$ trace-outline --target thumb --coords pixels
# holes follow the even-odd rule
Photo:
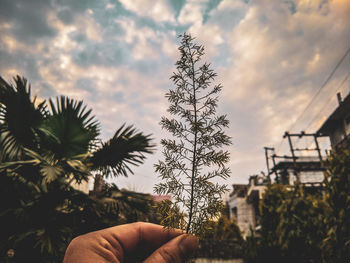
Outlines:
[[[199,240],[193,235],[184,234],[177,237],[171,240],[159,248],[150,255],[143,263],[155,263],[153,262],[162,263],[181,263],[185,261],[198,247]]]

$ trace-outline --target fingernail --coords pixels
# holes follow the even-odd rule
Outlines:
[[[199,242],[198,238],[192,235],[187,234],[180,240],[179,247],[181,250],[185,255],[189,255],[193,252],[198,249]]]

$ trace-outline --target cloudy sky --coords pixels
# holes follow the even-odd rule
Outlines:
[[[7,80],[18,74],[24,76],[31,82],[34,93],[41,98],[48,98],[63,94],[83,101],[91,108],[102,125],[102,138],[107,140],[122,123],[132,124],[145,134],[153,134],[154,142],[158,144],[166,134],[158,124],[168,105],[164,95],[172,85],[169,79],[179,56],[177,48],[179,43],[178,35],[189,31],[206,50],[204,61],[210,62],[218,75],[216,82],[224,86],[220,99],[218,112],[227,114],[230,121],[230,128],[226,131],[232,138],[230,166],[233,174],[227,184],[246,183],[248,176],[266,170],[263,146],[275,146],[280,154],[284,154],[286,143],[280,141],[285,130],[315,132],[324,120],[336,108],[335,93],[340,90],[344,96],[350,91],[350,55],[346,55],[329,80],[327,79],[350,46],[350,0],[312,0],[251,1],[247,0],[82,0],[0,0],[0,75]],[[144,166],[134,169],[135,175],[114,180],[118,186],[150,193],[157,180],[153,166],[162,155],[159,146],[157,152],[148,158]],[[310,142],[294,142],[302,145]]]

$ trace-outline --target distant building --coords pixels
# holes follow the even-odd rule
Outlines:
[[[301,183],[304,187],[315,188],[321,188],[324,177],[324,171],[323,162],[324,158],[321,154],[321,150],[317,139],[322,136],[317,133],[306,133],[302,131],[299,133],[293,133],[285,132],[284,136],[288,141],[290,149],[290,156],[278,156],[274,153],[271,157],[273,160],[273,166],[269,171],[268,176],[275,175],[275,183],[286,185],[293,185],[297,182]],[[298,148],[294,146],[292,138],[298,138],[298,140],[308,137],[314,139],[314,146],[310,146],[303,148]]]
[[[338,93],[338,101],[339,105],[334,111],[322,125],[320,129],[316,132],[322,136],[329,136],[332,148],[337,147],[346,147],[350,146],[350,93],[343,101],[341,98],[340,93]]]
[[[287,185],[294,185],[298,177],[300,182],[306,187],[320,186],[324,178],[324,169],[321,164],[319,157],[315,156],[301,156],[295,157],[295,161],[290,157],[286,157],[279,161],[272,169],[272,171],[275,175],[275,182],[280,184]]]
[[[108,185],[107,183],[101,174],[95,174],[94,179],[93,185],[93,189],[88,193],[93,196],[98,196],[102,194],[108,187]]]
[[[250,176],[248,185],[242,184],[233,184],[233,190],[229,197],[228,205],[230,210],[230,219],[234,219],[242,232],[243,238],[250,234],[250,229],[255,230],[258,224],[259,219],[260,215],[259,208],[259,203],[261,199],[266,186],[269,182],[268,178],[262,174],[263,175],[258,175]]]

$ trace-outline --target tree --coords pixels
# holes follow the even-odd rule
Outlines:
[[[324,262],[347,262],[350,257],[350,151],[347,147],[346,149],[338,148],[339,149],[334,149],[327,159],[326,164],[327,169],[325,175],[325,199],[329,206],[329,212],[327,213],[324,221],[327,227],[327,234],[322,243],[322,249],[324,257]]]
[[[326,234],[326,227],[324,223],[324,218],[329,209],[321,194],[316,192],[310,195],[300,184],[287,187],[283,185],[274,184],[268,186],[264,193],[260,208],[261,208],[261,216],[260,220],[261,228],[257,236],[247,238],[246,262],[321,262],[322,256],[321,243]]]
[[[243,240],[240,230],[235,221],[228,219],[225,215],[221,215],[217,221],[211,221],[207,223],[208,225],[208,230],[205,234],[204,238],[207,239],[211,239],[216,241],[221,240],[226,240],[235,241],[241,243]]]
[[[231,144],[231,138],[224,133],[223,128],[227,128],[229,123],[225,115],[217,116],[216,111],[218,100],[218,94],[222,88],[221,84],[211,87],[211,83],[217,75],[210,67],[209,63],[198,65],[204,53],[204,47],[195,43],[190,35],[185,33],[182,37],[179,49],[181,56],[176,63],[176,71],[171,77],[175,87],[165,94],[170,104],[168,111],[173,118],[162,117],[160,124],[163,128],[171,133],[174,139],[162,139],[161,143],[163,147],[164,161],[160,161],[155,166],[161,180],[165,181],[155,185],[155,192],[159,194],[171,194],[173,198],[172,209],[162,211],[175,211],[185,207],[186,213],[186,231],[200,236],[204,229],[205,223],[218,216],[222,207],[221,194],[227,190],[226,186],[211,181],[215,178],[221,178],[226,179],[231,171],[225,165],[229,160],[229,153],[220,148]],[[165,213],[162,222],[168,227],[180,227],[171,223],[169,219],[172,215]]]
[[[150,136],[137,131],[131,126],[121,126],[111,139],[104,143],[99,140],[99,123],[82,102],[62,96],[48,102],[44,101],[38,104],[36,98],[32,99],[30,86],[25,79],[18,76],[14,79],[14,84],[8,83],[0,77],[0,233],[0,262],[8,249],[15,249],[16,261],[23,261],[29,258],[37,262],[54,262],[61,261],[65,249],[71,239],[75,236],[120,222],[119,217],[124,211],[120,208],[125,207],[131,215],[134,205],[141,200],[149,203],[144,197],[120,191],[115,199],[117,188],[106,192],[106,196],[90,196],[73,188],[71,184],[86,181],[95,173],[105,176],[126,176],[132,172],[130,165],[138,165],[143,163],[146,153],[151,153],[153,149]],[[112,197],[114,206],[108,206],[112,201],[104,197]],[[145,209],[138,209],[137,214],[144,213]]]
[[[262,262],[278,262],[282,261],[281,248],[279,241],[279,237],[277,230],[281,220],[280,206],[290,198],[290,194],[284,185],[274,184],[267,186],[260,204],[260,212],[261,216],[259,222],[261,226],[260,233],[256,234],[252,228],[246,240],[245,247],[245,261],[249,263]]]
[[[152,222],[155,223],[156,221],[156,215],[154,210],[153,212],[154,203],[153,198],[148,194],[135,192],[124,189],[120,189],[114,184],[106,184],[104,188],[101,192],[97,193],[97,199],[104,205],[105,211],[104,216],[104,220],[111,226],[118,224],[122,224],[140,221]]]
[[[348,148],[335,148],[324,163],[326,169],[323,188],[310,194],[305,188],[298,184],[294,186],[269,185],[264,193],[261,205],[261,229],[257,236],[248,237],[246,243],[246,262],[332,262],[348,262],[350,255],[350,162],[350,152]]]
[[[243,253],[242,247],[244,242],[240,230],[235,221],[229,220],[223,213],[216,221],[210,221],[206,223],[206,230],[201,239],[199,248],[196,252],[196,257],[205,258],[228,259],[237,258],[241,258]]]
[[[145,158],[144,154],[152,152],[153,147],[150,143],[150,135],[145,135],[135,130],[132,126],[125,127],[125,125],[119,128],[111,139],[104,143],[99,140],[99,124],[91,114],[92,110],[87,110],[82,101],[77,101],[63,96],[56,98],[56,105],[50,98],[49,102],[50,110],[47,109],[46,100],[37,105],[36,98],[31,99],[31,88],[26,79],[17,76],[14,80],[15,86],[10,85],[0,77],[0,142],[3,161],[14,161],[22,158],[23,150],[27,148],[40,154],[51,154],[56,158],[69,158],[83,154],[89,153],[87,160],[92,170],[104,172],[105,176],[127,175],[132,172],[128,164],[137,165],[143,163]]]
[[[290,194],[285,186],[277,184],[268,185],[266,191],[264,192],[262,201],[260,206],[261,216],[260,220],[261,228],[261,234],[264,244],[268,246],[270,250],[279,249],[279,244],[278,242],[279,238],[276,232],[277,228],[280,223],[280,208],[283,202],[285,202],[290,196]]]
[[[321,243],[325,236],[326,232],[326,228],[324,222],[324,217],[327,212],[327,205],[324,201],[320,193],[309,194],[301,185],[296,185],[294,189],[289,192],[286,199],[283,200],[281,205],[278,209],[280,217],[279,223],[276,230],[276,234],[281,253],[284,259],[283,262],[322,262],[322,254]]]

